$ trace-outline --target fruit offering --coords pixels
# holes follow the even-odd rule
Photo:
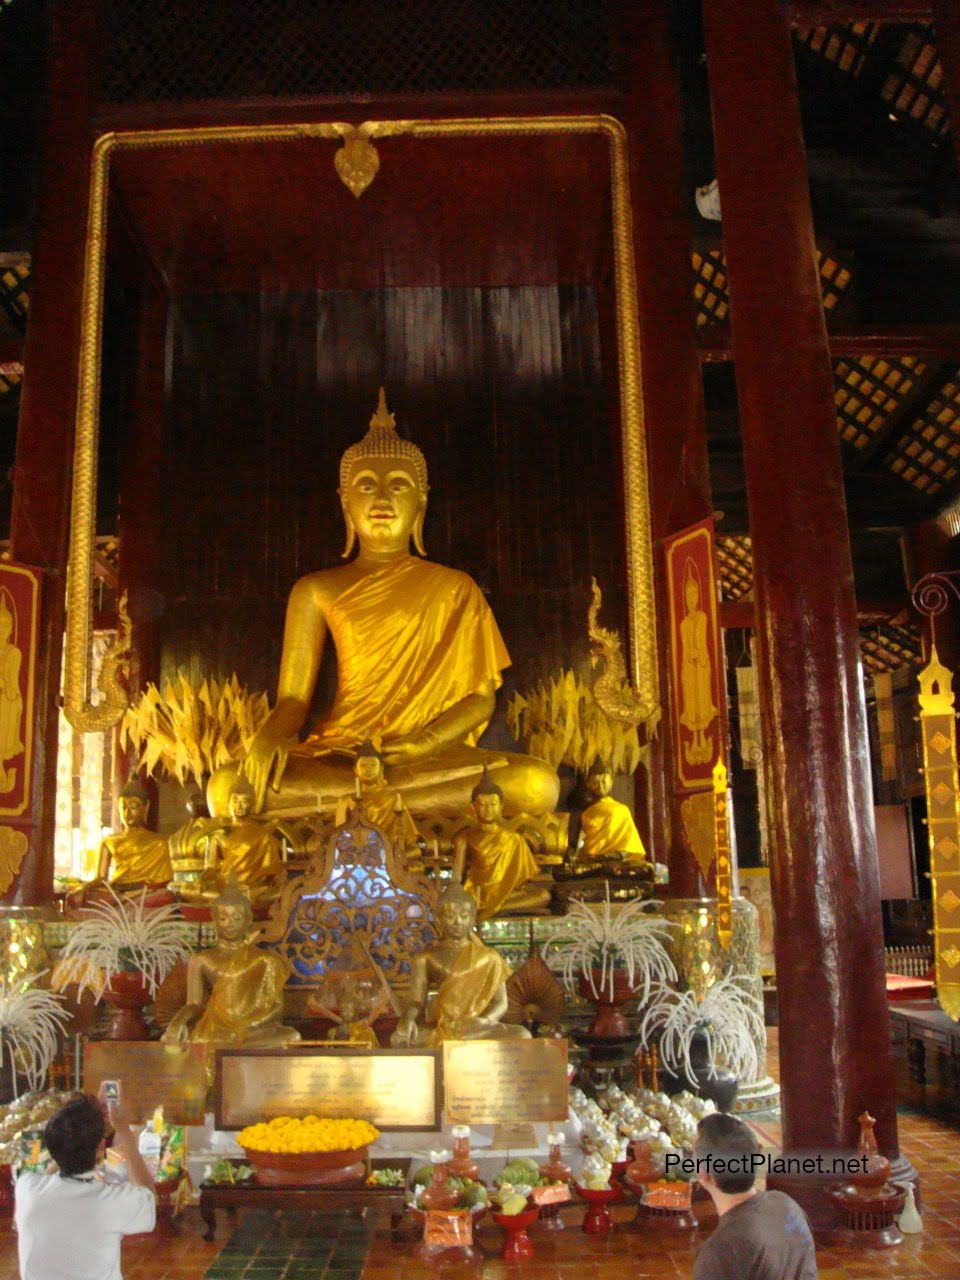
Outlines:
[[[454,1207],[458,1209],[470,1209],[473,1213],[488,1207],[488,1196],[486,1188],[482,1183],[471,1179],[448,1176],[448,1185],[457,1192],[457,1201]],[[411,1180],[414,1207],[421,1207],[420,1202],[424,1188],[429,1184],[432,1178],[433,1170],[432,1165],[424,1165],[415,1172]]]
[[[405,1175],[403,1170],[399,1168],[385,1168],[374,1170],[367,1179],[367,1185],[375,1187],[394,1187],[403,1186],[405,1182]]]
[[[247,1149],[281,1154],[345,1151],[364,1147],[373,1142],[381,1135],[368,1121],[352,1119],[329,1119],[309,1115],[302,1118],[282,1116],[267,1122],[261,1122],[244,1128],[237,1136],[238,1144]]]
[[[591,1153],[585,1157],[582,1168],[580,1184],[588,1190],[604,1190],[610,1185],[611,1169],[611,1164],[596,1153]]]

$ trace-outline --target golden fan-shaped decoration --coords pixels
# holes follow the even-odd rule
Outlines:
[[[187,962],[181,960],[158,986],[154,1002],[154,1017],[158,1025],[166,1029],[175,1015],[187,1002]]]
[[[511,975],[506,984],[508,1007],[505,1022],[524,1025],[535,1034],[540,1026],[555,1026],[559,1024],[564,1011],[565,1000],[563,987],[542,958],[539,949],[535,948],[525,962]]]

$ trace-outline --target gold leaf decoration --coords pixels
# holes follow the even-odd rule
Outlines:
[[[22,831],[8,826],[0,826],[0,893],[4,892],[10,887],[19,871],[28,848],[28,839]]]

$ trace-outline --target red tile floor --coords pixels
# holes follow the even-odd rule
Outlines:
[[[700,1229],[695,1240],[635,1232],[624,1225],[634,1214],[631,1206],[613,1210],[620,1227],[603,1241],[585,1235],[578,1229],[579,1211],[566,1209],[567,1230],[550,1234],[538,1225],[531,1231],[537,1254],[533,1262],[506,1264],[497,1258],[502,1233],[487,1220],[478,1231],[478,1258],[470,1263],[443,1260],[438,1269],[445,1280],[501,1280],[522,1275],[524,1280],[619,1280],[626,1276],[656,1280],[689,1276],[698,1243],[711,1231],[715,1222],[710,1205],[698,1205]],[[900,1145],[919,1172],[922,1187],[924,1231],[893,1249],[871,1252],[829,1248],[817,1249],[821,1280],[884,1280],[888,1277],[941,1277],[960,1280],[960,1130],[924,1116],[909,1112],[900,1118]],[[201,1239],[202,1225],[195,1209],[184,1215],[179,1237],[140,1237],[124,1243],[124,1280],[200,1280],[232,1233],[223,1215],[218,1215],[218,1240],[208,1244]],[[418,1259],[415,1227],[403,1244],[390,1241],[386,1223],[379,1223],[362,1272],[362,1280],[426,1280],[437,1271]],[[17,1279],[16,1243],[8,1218],[0,1222],[0,1280]],[[771,1068],[776,1069],[776,1031],[771,1031]],[[763,1121],[763,1131],[775,1137],[779,1126]],[[251,1270],[244,1280],[261,1280],[263,1273]],[[340,1280],[332,1269],[327,1280]]]

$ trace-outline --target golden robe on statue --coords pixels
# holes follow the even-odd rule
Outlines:
[[[256,1039],[257,1029],[267,1024],[273,1027],[281,1008],[287,973],[282,960],[276,955],[249,944],[219,961],[216,978],[203,1012],[189,1034],[189,1040],[203,1043],[240,1042]]]
[[[410,556],[391,561],[339,595],[330,607],[328,619],[338,658],[339,690],[324,723],[311,733],[298,750],[314,755],[335,751],[352,752],[370,736],[385,742],[417,731],[491,680],[499,688],[501,672],[511,661],[492,613],[480,589],[467,574]],[[481,726],[468,742],[472,747],[485,726]]]
[[[271,830],[261,823],[247,821],[214,836],[219,859],[216,869],[221,880],[225,883],[232,877],[242,889],[251,889],[263,883],[277,878],[283,867],[278,840]]]
[[[510,970],[500,955],[484,944],[476,934],[472,934],[461,950],[449,974],[440,985],[433,1002],[431,1019],[432,1025],[426,1042],[429,1047],[439,1047],[444,1041],[461,1039],[473,1020],[482,1017],[509,976]]]
[[[173,872],[167,839],[144,827],[132,827],[125,831],[105,836],[100,850],[108,849],[111,855],[110,872],[110,884],[120,886],[133,883],[166,884],[173,878]]]
[[[597,858],[618,853],[628,855],[631,863],[639,864],[647,861],[647,855],[629,807],[607,795],[598,800],[581,813],[581,830],[584,838],[580,856]]]
[[[540,869],[526,840],[519,834],[501,825],[487,829],[475,827],[466,832],[467,854],[467,872],[463,885],[474,897],[478,905],[477,917],[481,922],[490,919],[502,909],[513,891],[540,875]]]

